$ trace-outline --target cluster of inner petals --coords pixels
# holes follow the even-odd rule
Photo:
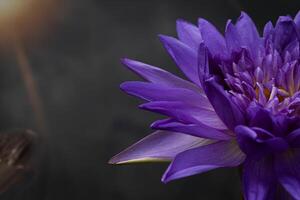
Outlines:
[[[229,64],[222,64],[225,66],[220,66],[225,80],[225,84],[236,103],[243,109],[246,108],[252,102],[260,104],[274,113],[282,113],[293,116],[300,114],[300,65],[298,57],[299,47],[297,44],[291,51],[286,51],[281,54],[274,49],[270,52],[261,52],[261,60],[257,63],[253,63],[248,52],[246,51],[242,52],[237,60]]]

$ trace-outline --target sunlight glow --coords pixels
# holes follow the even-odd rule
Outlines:
[[[59,16],[64,15],[64,7],[62,6],[64,1],[58,0],[0,0],[0,48],[8,45],[8,43],[14,42],[21,39],[26,41],[31,40],[36,40],[43,37],[47,35],[52,31],[52,27],[56,22]]]
[[[3,18],[7,19],[9,18],[13,18],[17,16],[22,12],[23,8],[25,8],[28,2],[29,1],[23,0],[0,0],[0,20],[3,20]]]

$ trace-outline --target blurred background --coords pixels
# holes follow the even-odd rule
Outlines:
[[[160,182],[160,178],[167,166],[166,164],[145,164],[126,166],[111,166],[106,163],[112,156],[152,131],[147,127],[152,121],[161,117],[135,108],[141,102],[119,91],[119,84],[126,80],[137,80],[136,76],[122,66],[119,61],[123,56],[143,61],[179,74],[179,71],[164,50],[157,37],[159,33],[175,36],[175,19],[182,18],[195,23],[198,17],[207,18],[223,31],[228,18],[235,19],[239,16],[241,10],[247,11],[261,30],[264,24],[269,20],[275,21],[279,15],[295,15],[300,8],[300,1],[296,0],[267,1],[251,0],[206,0],[188,1],[162,0],[158,1],[130,0],[49,0],[50,4],[44,3],[29,7],[19,20],[0,23],[0,130],[4,131],[13,128],[30,128],[38,132],[27,91],[21,74],[16,54],[15,39],[30,63],[41,99],[47,129],[44,133],[45,139],[39,158],[36,163],[37,170],[21,183],[0,195],[0,199],[37,200],[81,200],[85,199],[126,200],[194,199],[211,200],[240,200],[239,176],[236,169],[222,169],[185,179],[172,182],[166,185]]]

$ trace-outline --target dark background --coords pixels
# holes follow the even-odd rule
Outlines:
[[[157,37],[159,33],[175,36],[175,19],[182,18],[196,23],[198,17],[207,18],[223,31],[227,18],[237,19],[241,10],[248,12],[261,29],[268,20],[275,21],[278,16],[289,14],[294,16],[300,7],[300,0],[267,1],[211,0],[184,1],[100,0],[66,0],[60,2],[59,6],[40,27],[36,26],[33,30],[41,33],[39,37],[25,37],[24,43],[43,102],[47,120],[48,131],[46,151],[42,153],[35,175],[24,182],[1,195],[0,199],[53,200],[67,199],[74,200],[92,199],[117,200],[192,199],[211,200],[215,199],[230,200],[240,199],[240,189],[237,169],[222,169],[189,178],[176,181],[166,185],[160,182],[160,178],[167,166],[166,164],[145,164],[126,166],[111,166],[107,164],[109,158],[134,142],[150,133],[149,124],[159,116],[136,109],[139,101],[122,93],[119,89],[119,85],[122,81],[138,79],[121,65],[118,59],[125,57],[136,59],[158,66],[178,74],[177,69],[162,47]],[[35,128],[32,112],[13,51],[6,51],[10,48],[9,43],[1,46],[0,67],[0,130],[15,128]]]

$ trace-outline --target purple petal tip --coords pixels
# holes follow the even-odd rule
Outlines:
[[[122,91],[126,92],[128,87],[128,84],[125,82],[124,82],[119,85],[121,86],[119,86]]]
[[[131,59],[125,58],[121,58],[120,61],[123,65],[124,64],[129,63],[127,62]]]
[[[188,23],[188,22],[183,19],[180,18],[176,20],[176,24],[179,25],[177,24]]]
[[[176,20],[176,21],[177,26],[181,26],[184,25],[182,26],[187,25],[195,26],[193,24],[183,19],[180,18]]]
[[[163,43],[168,42],[171,38],[172,40],[172,37],[161,34],[158,35],[158,36],[161,42]]]
[[[210,23],[208,21],[202,18],[199,18],[198,21],[198,25],[201,27],[202,24]]]
[[[131,69],[131,66],[130,66],[132,63],[134,61],[128,58],[121,58],[120,60],[121,64],[122,64],[127,68]]]

